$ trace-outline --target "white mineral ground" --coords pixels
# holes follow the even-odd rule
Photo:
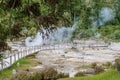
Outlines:
[[[43,63],[37,66],[33,67],[33,69],[41,69],[45,67],[46,66],[55,67],[58,71],[66,73],[69,73],[70,77],[73,77],[75,73],[76,73],[82,69],[78,68],[80,67],[91,64],[91,63],[96,62],[102,64],[100,63],[110,62],[114,62],[114,61],[116,57],[116,56],[120,55],[120,43],[113,43],[107,47],[106,48],[106,44],[104,42],[100,41],[96,43],[97,42],[93,40],[89,41],[86,41],[86,42],[78,40],[76,44],[77,45],[69,45],[69,47],[68,48],[52,49],[43,50],[39,51],[36,55],[35,61]],[[9,43],[9,45],[10,45],[14,48],[18,49],[19,51],[20,43],[18,44],[19,43],[13,44],[15,45]],[[65,46],[67,45],[60,44],[62,46],[60,47]],[[88,47],[84,47],[84,50],[82,46],[86,46]],[[96,46],[96,45],[100,47],[93,47],[95,46]],[[89,46],[92,45],[93,45],[93,46]],[[24,46],[23,48],[25,48]]]

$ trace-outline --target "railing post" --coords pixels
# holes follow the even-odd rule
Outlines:
[[[29,51],[30,47],[29,49],[28,47],[26,56],[29,55]]]
[[[14,53],[14,63],[16,60],[16,53]]]
[[[10,55],[10,65],[12,65],[12,55]]]
[[[21,53],[21,59],[22,57],[23,50]]]
[[[3,71],[4,66],[3,59],[1,61],[1,67]]]
[[[18,61],[19,59],[19,55],[20,53],[18,51]]]

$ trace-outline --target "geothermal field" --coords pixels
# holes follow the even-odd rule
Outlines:
[[[0,0],[0,80],[120,80],[120,22],[120,0]]]
[[[35,54],[35,58],[33,60],[37,62],[39,62],[42,64],[32,67],[32,69],[41,69],[41,70],[46,67],[52,67],[56,69],[57,69],[57,71],[65,73],[69,73],[70,78],[71,77],[74,77],[75,74],[80,71],[85,71],[87,73],[91,73],[95,71],[89,66],[93,63],[97,63],[99,65],[106,64],[104,63],[111,62],[113,64],[115,60],[116,57],[120,55],[119,51],[119,47],[118,43],[109,43],[104,41],[96,40],[74,40],[73,42],[57,44],[51,45],[51,48],[50,45],[43,45],[42,48],[45,48],[37,51],[37,54]],[[16,42],[15,44],[11,43],[8,44],[12,47],[14,48],[12,49],[18,49],[20,52],[20,47],[23,47],[21,48],[26,49],[26,46],[21,44],[23,43],[21,42]]]
[[[63,28],[58,28],[51,30],[49,27],[46,31],[46,29],[43,29],[37,33],[35,37],[27,37],[24,41],[14,42],[8,42],[9,46],[11,46],[13,50],[15,50],[19,52],[27,50],[27,52],[25,56],[25,52],[22,57],[24,57],[30,54],[35,53],[35,58],[32,59],[35,61],[41,63],[41,64],[32,67],[32,69],[41,69],[41,70],[46,67],[51,67],[55,68],[58,72],[66,73],[69,74],[69,77],[74,77],[76,73],[80,72],[93,73],[94,73],[94,69],[93,69],[89,66],[94,63],[97,63],[97,65],[102,65],[108,63],[114,64],[115,59],[120,55],[119,51],[120,49],[120,43],[117,43],[106,41],[90,39],[86,40],[75,39],[71,40],[73,31],[74,31],[76,27],[75,26],[77,25],[72,25],[74,26],[68,28],[62,27]]]
[[[12,50],[17,52],[15,54],[11,54],[11,57],[6,58],[5,61],[8,61],[10,65],[7,65],[7,67],[2,66],[1,68],[6,68],[10,66],[17,60],[24,57],[28,56],[28,55],[36,53],[35,56],[36,57],[32,59],[36,62],[42,63],[41,64],[31,67],[33,69],[37,70],[37,69],[41,70],[45,68],[46,67],[51,67],[55,69],[59,72],[69,74],[69,77],[74,77],[76,73],[80,72],[84,72],[89,74],[93,74],[95,72],[93,68],[91,68],[91,66],[94,62],[95,63],[100,66],[105,64],[108,63],[114,64],[117,57],[119,57],[120,53],[119,54],[120,47],[120,43],[118,43],[107,41],[100,40],[96,38],[97,39],[89,39],[85,40],[81,39],[72,39],[72,34],[73,32],[76,28],[77,23],[72,26],[67,28],[65,27],[58,28],[54,29],[48,28],[49,29],[44,29],[44,28],[37,32],[37,34],[33,37],[28,37],[24,40],[22,41],[12,42],[8,42],[8,44],[12,49]],[[93,36],[95,37],[100,37],[99,33],[98,35]],[[11,58],[12,56],[12,60]],[[10,62],[11,61],[13,62]]]

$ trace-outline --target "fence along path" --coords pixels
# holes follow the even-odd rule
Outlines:
[[[43,50],[56,49],[60,49],[64,48],[62,49],[69,48],[70,48],[72,44],[70,43],[66,43],[68,44],[58,45],[53,45],[38,47],[40,46],[32,47],[23,47],[19,48],[19,51],[12,52],[11,50],[11,52],[6,54],[5,56],[4,54],[5,58],[3,58],[0,62],[0,70],[6,69],[7,68],[11,66],[18,60],[27,56],[31,54],[33,54],[39,51]]]
[[[1,60],[0,65],[0,70],[6,69],[7,68],[11,66],[18,60],[31,54],[33,54],[39,51],[44,50],[57,49],[61,49],[70,48],[74,46],[74,47],[78,47],[82,49],[84,49],[84,47],[88,47],[92,46],[91,49],[94,45],[95,49],[96,47],[100,47],[107,46],[107,44],[102,44],[104,43],[98,44],[100,43],[96,44],[97,43],[90,44],[86,44],[82,43],[81,45],[81,43],[77,44],[71,43],[64,43],[62,44],[48,45],[40,47],[41,46],[31,47],[19,47],[19,51],[13,52],[6,54],[4,59]]]

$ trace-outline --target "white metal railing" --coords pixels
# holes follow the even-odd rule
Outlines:
[[[81,45],[81,43],[77,44],[70,43],[66,43],[64,44],[48,45],[50,46],[46,45],[41,47],[40,46],[32,47],[23,47],[21,48],[20,46],[20,50],[16,52],[12,51],[10,51],[6,56],[5,54],[6,57],[0,61],[1,62],[0,66],[0,70],[6,69],[7,68],[11,66],[13,65],[11,64],[13,64],[18,60],[29,55],[42,50],[57,49],[61,49],[64,48],[62,49],[69,48],[70,48],[74,46],[76,47],[80,47],[82,48],[80,49],[85,49],[81,47],[83,47],[98,46],[100,47],[100,46],[104,47],[102,46],[107,46],[107,44],[96,44],[98,45],[94,44],[88,44],[90,45],[86,44],[88,45],[84,44],[83,46],[83,42]]]

